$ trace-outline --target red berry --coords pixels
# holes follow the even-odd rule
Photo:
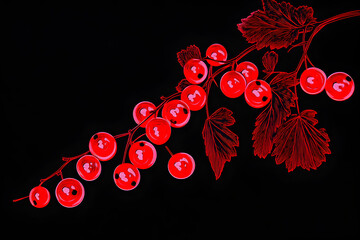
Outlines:
[[[257,108],[261,108],[268,104],[272,97],[272,94],[270,86],[268,83],[262,80],[254,80],[248,84],[245,90],[245,99],[248,104],[252,107]]]
[[[114,157],[115,154],[117,149],[117,145],[116,141],[114,137],[108,133],[104,132],[100,132],[95,134],[94,134],[90,140],[89,145],[89,149],[92,155],[93,155],[102,161],[107,161]]]
[[[170,121],[171,126],[177,128],[179,128],[185,126],[188,122],[190,118],[190,109],[189,107],[184,101],[180,100],[171,100],[164,105],[162,111],[162,117]]]
[[[77,180],[73,178],[67,178],[62,180],[58,183],[58,184],[56,188],[55,193],[57,199],[60,204],[65,207],[70,208],[78,206],[83,200],[84,199],[85,191],[83,186],[80,181]]]
[[[308,68],[301,74],[300,79],[300,85],[304,92],[305,92],[312,95],[317,94],[324,90],[325,87],[326,77],[325,73],[320,69],[319,68],[311,67],[312,68]]]
[[[185,179],[192,175],[194,171],[195,167],[195,162],[191,155],[190,155],[186,153],[178,153],[173,155],[170,159],[168,163],[168,170],[171,175],[175,178],[180,179]]]
[[[230,98],[236,98],[242,95],[246,87],[246,80],[243,75],[236,71],[227,71],[222,77],[220,81],[220,88],[224,95]]]
[[[210,65],[215,66],[219,66],[225,63],[222,62],[227,60],[227,52],[225,48],[225,47],[220,44],[211,44],[213,45],[209,46],[206,52],[206,56],[209,58],[214,59],[212,60],[207,59],[207,61]],[[212,61],[215,60],[217,61]]]
[[[146,169],[151,167],[155,162],[157,157],[157,153],[155,147],[150,143],[146,141],[139,141],[132,144],[129,151],[129,158],[133,165],[140,169]]]
[[[94,156],[90,155],[86,155],[82,157],[77,161],[76,168],[78,173],[81,178],[87,181],[92,181],[98,178],[101,172],[101,164],[99,160]]]
[[[38,208],[42,208],[48,205],[48,204],[50,200],[50,194],[48,190],[44,187],[40,186],[36,186],[38,187],[34,187],[30,192],[29,197],[30,202],[34,207]]]
[[[346,100],[351,97],[354,91],[355,87],[355,85],[353,79],[347,74],[343,72],[338,72],[331,74],[326,81],[325,89],[328,96],[334,100],[338,101],[342,101]]]
[[[205,63],[202,61],[198,59],[190,59],[184,66],[184,74],[186,78],[190,83],[195,84],[199,84],[205,80],[207,76],[208,72],[208,69]]]
[[[134,121],[138,124],[140,123],[148,117],[151,113],[153,111],[157,108],[156,107],[153,103],[146,101],[142,101],[135,106],[133,110],[133,115]],[[155,114],[146,120],[143,124],[142,124],[139,126],[145,128],[148,121],[155,117]]]
[[[137,187],[140,181],[140,173],[138,169],[133,165],[129,163],[124,163],[117,166],[114,171],[113,177],[116,185],[121,189],[127,191],[132,190]]]
[[[236,71],[242,74],[245,78],[247,82],[248,83],[254,80],[257,80],[258,76],[258,69],[255,64],[251,62],[246,61],[241,63],[236,67]]]
[[[151,142],[157,145],[161,145],[167,142],[169,139],[171,135],[171,129],[170,122],[167,120],[163,118],[158,117],[149,121],[146,127],[146,135]]]
[[[206,94],[205,90],[201,87],[197,85],[190,85],[183,90],[181,94],[181,100],[183,101],[189,106],[190,110],[195,111],[197,111],[201,109],[205,106],[206,100]]]

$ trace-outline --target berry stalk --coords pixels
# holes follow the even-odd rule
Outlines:
[[[294,72],[295,76],[297,76],[297,75],[301,68],[304,63],[306,70],[307,68],[307,60],[313,66],[314,66],[309,59],[307,53],[313,39],[319,31],[329,24],[339,21],[354,17],[356,17],[360,16],[360,10],[353,10],[355,11],[350,11],[345,13],[339,14],[324,20],[317,23],[318,24],[313,30],[311,34],[308,39],[307,41],[305,38],[306,32],[306,28],[305,26],[305,31],[303,33],[302,43],[298,43],[303,46],[303,53],[301,58]],[[296,77],[294,79],[294,86],[295,102],[298,114],[299,116],[300,114],[297,91]]]

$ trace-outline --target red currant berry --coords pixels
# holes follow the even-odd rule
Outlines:
[[[77,161],[76,168],[78,173],[81,178],[87,181],[92,181],[98,178],[101,172],[101,164],[99,160],[94,156],[90,155],[86,155],[82,157]]]
[[[90,140],[89,145],[89,149],[92,155],[93,155],[102,161],[107,161],[114,157],[115,154],[117,149],[117,145],[116,141],[114,137],[108,133],[104,132],[100,132],[95,134],[94,134]]]
[[[175,178],[180,179],[185,179],[192,175],[194,171],[195,167],[195,162],[191,155],[190,155],[186,153],[178,153],[173,155],[170,159],[168,163],[168,170],[171,175]]]
[[[70,208],[78,206],[83,200],[84,199],[85,191],[83,186],[79,180],[72,178],[67,178],[62,180],[58,183],[58,184],[56,188],[55,193],[57,199],[60,204],[65,207]]]
[[[138,169],[133,165],[129,163],[124,163],[117,166],[114,171],[113,177],[116,185],[121,189],[127,191],[132,190],[137,187],[140,181],[140,173]]]
[[[135,106],[133,110],[133,115],[134,121],[138,124],[140,123],[148,117],[151,113],[153,111],[157,108],[156,107],[153,103],[146,101],[142,101]],[[142,124],[139,126],[145,128],[148,121],[155,117],[155,115],[153,115],[150,117]]]
[[[262,80],[254,80],[248,84],[245,90],[245,99],[248,104],[249,105],[254,108],[261,108],[268,104],[272,97],[272,94],[270,86],[268,83]]]
[[[338,101],[342,101],[346,100],[351,97],[354,91],[355,87],[355,85],[353,79],[347,74],[343,72],[338,72],[331,74],[326,81],[325,89],[328,96],[332,99]]]
[[[146,135],[151,142],[157,145],[161,145],[167,142],[169,139],[171,135],[171,126],[169,121],[163,118],[158,117],[149,121],[146,127]]]
[[[245,78],[247,82],[248,83],[252,81],[257,79],[258,77],[258,69],[255,64],[251,62],[246,61],[241,63],[236,67],[236,71],[242,74]]]
[[[190,85],[183,90],[181,94],[181,100],[183,101],[189,106],[190,110],[195,111],[197,111],[201,109],[205,106],[207,96],[205,90],[201,87],[197,85]]]
[[[185,126],[188,122],[190,118],[190,109],[189,107],[184,101],[180,100],[171,100],[165,104],[162,110],[162,117],[170,121],[171,126],[177,128],[179,128]]]
[[[222,63],[227,60],[227,52],[225,48],[225,47],[220,44],[211,44],[213,45],[209,46],[206,52],[206,56],[209,58],[214,59],[212,60],[207,59],[207,61],[210,65],[215,66],[219,66],[225,63]],[[216,61],[213,61],[214,60]]]
[[[300,79],[300,85],[304,92],[305,92],[312,95],[317,94],[323,91],[325,87],[326,77],[325,73],[320,69],[319,68],[311,67],[312,68],[308,68],[301,74]]]
[[[190,83],[195,84],[199,84],[205,80],[207,76],[208,72],[208,69],[205,63],[202,61],[198,59],[190,59],[184,66],[184,74],[186,78]]]
[[[50,200],[50,194],[48,190],[44,187],[40,186],[36,186],[38,187],[34,187],[30,192],[29,197],[30,202],[34,207],[38,208],[42,208],[48,205],[48,204]]]
[[[222,77],[220,81],[220,88],[224,95],[230,98],[236,98],[242,95],[246,87],[246,80],[243,75],[236,71],[227,71]]]
[[[155,162],[157,157],[157,153],[155,147],[150,143],[146,141],[139,141],[132,144],[129,151],[129,158],[133,165],[138,168],[141,169],[146,169],[151,167]]]

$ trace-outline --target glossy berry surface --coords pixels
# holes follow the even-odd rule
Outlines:
[[[93,155],[102,161],[107,161],[114,157],[115,154],[117,149],[117,145],[116,141],[114,137],[108,133],[104,132],[100,132],[95,134],[91,137],[89,144],[89,149],[92,155]]]
[[[142,101],[135,106],[133,110],[133,118],[136,123],[137,124],[141,123],[144,120],[156,109],[156,107],[153,103],[146,101]],[[139,126],[145,128],[148,121],[149,121],[154,118],[155,118],[155,114],[154,114],[150,117],[142,124]]]
[[[247,61],[243,62],[242,62],[236,67],[236,71],[242,74],[245,78],[247,82],[248,83],[254,80],[257,80],[258,76],[258,70],[257,66],[254,63]]]
[[[338,101],[342,101],[346,100],[351,97],[354,91],[355,87],[355,85],[353,79],[347,74],[343,72],[338,72],[331,74],[326,81],[325,89],[328,96],[332,99]]]
[[[99,160],[94,156],[90,155],[86,155],[82,157],[77,161],[76,168],[78,173],[81,178],[87,181],[92,181],[98,178],[101,172],[101,164]]]
[[[171,129],[170,122],[167,120],[163,118],[158,117],[149,121],[146,127],[146,135],[149,140],[153,143],[157,145],[161,145],[167,142],[169,139],[171,135]]]
[[[138,169],[133,165],[129,163],[124,163],[119,165],[115,168],[113,176],[115,184],[121,189],[127,191],[132,190],[137,187],[140,181],[140,173]]]
[[[214,59],[212,60],[207,59],[207,61],[210,65],[215,66],[219,66],[225,64],[217,61],[227,61],[227,52],[224,46],[220,44],[212,44],[207,48],[206,55],[209,58]],[[216,61],[212,61],[215,60],[217,60]]]
[[[162,117],[165,119],[169,120],[172,127],[179,128],[184,126],[189,122],[190,116],[190,109],[189,107],[184,101],[180,100],[171,100],[164,105],[162,111]]]
[[[268,104],[272,98],[272,94],[270,86],[268,83],[262,80],[254,80],[247,85],[245,92],[245,99],[248,104],[249,105],[254,108],[261,108]]]
[[[157,157],[157,153],[155,148],[150,142],[144,141],[139,141],[132,144],[129,151],[129,158],[132,164],[136,167],[140,169],[146,169],[151,167],[155,162]]]
[[[236,71],[227,71],[222,77],[220,81],[220,88],[224,95],[230,98],[236,98],[242,95],[245,90],[246,86],[246,81],[243,75]]]
[[[83,186],[79,180],[72,178],[67,178],[62,180],[58,183],[58,184],[56,188],[55,193],[57,199],[60,204],[65,207],[70,208],[78,206],[83,200],[84,199],[85,191]]]
[[[188,86],[182,91],[181,96],[181,100],[185,102],[189,107],[191,111],[197,111],[202,109],[205,105],[207,96],[205,90],[201,87],[197,85],[191,85],[189,86]]]
[[[325,73],[320,69],[318,68],[312,67],[305,70],[304,70],[300,77],[300,85],[303,91],[311,95],[318,94],[323,91],[325,87],[326,77]]]
[[[203,82],[206,78],[208,73],[208,69],[205,63],[202,61],[198,59],[189,59],[191,60],[187,61],[183,68],[184,74],[186,78],[190,83],[195,84],[199,84]]]
[[[38,187],[34,187],[30,192],[29,197],[30,202],[34,207],[38,208],[42,208],[46,206],[47,206],[50,201],[50,194],[48,190],[44,187],[40,186],[36,186]]]
[[[186,153],[178,153],[173,155],[170,159],[168,163],[168,170],[171,175],[175,178],[180,179],[185,179],[189,177],[193,174],[195,167],[195,162],[191,155],[190,155]]]

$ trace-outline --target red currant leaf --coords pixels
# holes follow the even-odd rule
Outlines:
[[[268,46],[272,49],[279,49],[283,47],[287,48],[291,44],[298,39],[299,33],[306,25],[314,24],[316,19],[313,16],[313,8],[306,6],[295,7],[289,3],[285,2],[279,3],[274,0],[262,0],[263,4],[263,10],[258,10],[252,13],[246,18],[241,20],[241,23],[238,24],[238,28],[249,43],[255,43],[258,50]]]
[[[308,170],[313,169],[317,169],[326,159],[325,154],[331,154],[329,146],[330,139],[324,128],[318,129],[314,126],[319,122],[315,119],[316,111],[312,110],[303,110],[300,115],[294,114],[279,128],[274,140],[274,149],[271,156],[275,156],[275,160],[278,165],[284,162],[289,172],[294,170],[298,166]]]
[[[193,45],[190,45],[190,46],[185,49],[187,50],[182,50],[179,52],[177,54],[178,61],[182,67],[186,64],[187,61],[193,58],[197,59],[201,59],[201,54],[200,50],[197,46]]]
[[[270,102],[266,108],[260,113],[256,119],[252,140],[254,140],[253,146],[254,148],[254,154],[261,158],[265,158],[271,151],[273,147],[273,139],[276,132],[278,128],[282,125],[286,118],[290,116],[291,112],[290,108],[294,106],[295,94],[289,89],[297,82],[294,78],[296,77],[294,73],[289,73],[283,72],[278,74],[270,81],[270,85],[272,90],[272,98]]]
[[[265,68],[265,70],[262,70],[266,73],[271,73],[273,72],[278,61],[278,54],[276,52],[272,51],[267,51],[262,58],[262,62]]]
[[[213,170],[215,174],[216,179],[220,178],[224,166],[226,162],[230,162],[231,158],[237,156],[237,153],[235,147],[239,147],[239,140],[237,135],[227,128],[235,123],[235,119],[231,116],[233,112],[226,108],[222,107],[216,111],[205,121],[204,128],[202,133],[204,141],[205,146],[206,154],[209,158],[210,163]]]
[[[181,92],[188,86],[192,84],[186,79],[182,79],[178,84],[176,88],[176,90],[179,92]]]

